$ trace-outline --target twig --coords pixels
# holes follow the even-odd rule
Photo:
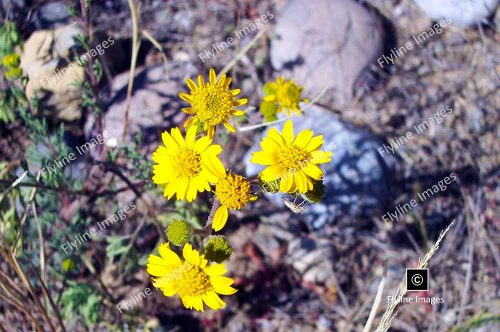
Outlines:
[[[374,319],[382,298],[382,295],[386,280],[386,279],[388,264],[385,260],[383,274],[380,282],[374,302],[374,303],[365,326],[363,330],[363,332],[370,332],[373,324]]]
[[[167,66],[168,62],[168,59],[164,51],[163,52],[163,48],[159,42],[146,30],[142,30],[142,35],[144,35],[158,50],[159,51],[165,66]],[[169,80],[168,69],[167,70],[167,80]]]
[[[220,207],[220,203],[218,199],[216,198],[214,198],[214,200],[209,216],[208,215],[207,221],[205,225],[205,228],[209,228],[212,224],[213,220],[216,210]]]
[[[127,91],[127,97],[125,107],[125,112],[124,127],[122,137],[122,143],[125,143],[125,139],[128,126],[129,116],[129,112],[132,94],[138,53],[140,46],[139,32],[138,19],[138,6],[134,0],[128,0],[128,2],[132,18],[132,26],[133,30],[132,39],[132,44],[131,65],[129,75],[129,79]]]
[[[1,203],[6,195],[15,187],[20,184],[23,178],[27,175],[28,171],[25,171],[22,175],[11,184],[7,189],[7,190],[0,195],[0,203]]]
[[[14,256],[16,255],[17,251],[17,244],[19,240],[23,233],[23,227],[28,215],[29,211],[29,207],[34,200],[38,188],[34,187],[31,192],[29,198],[29,199],[22,217],[19,224],[19,232],[17,233],[15,241],[13,243],[12,248]],[[39,179],[41,172],[40,170],[37,175],[37,179]]]
[[[14,271],[24,284],[28,292],[31,296],[36,306],[39,310],[49,326],[52,332],[57,332],[52,322],[44,308],[40,302],[36,293],[28,278],[26,276],[22,270],[13,253],[6,250],[2,247],[0,247],[0,253],[4,256],[11,266]]]
[[[472,230],[472,234],[469,238],[469,244],[468,263],[466,275],[466,280],[462,292],[460,304],[460,308],[458,312],[457,325],[459,325],[462,321],[464,309],[465,304],[467,300],[467,296],[470,286],[471,279],[472,273],[472,269],[474,250],[475,230]]]
[[[264,28],[257,33],[248,44],[243,47],[236,55],[222,70],[218,75],[218,77],[219,77],[228,72],[237,62],[241,57],[243,57],[258,40],[267,30],[268,29]]]
[[[97,107],[97,131],[102,137],[103,129],[103,123],[102,104],[99,93],[98,88],[98,84],[97,79],[94,72],[94,61],[93,57],[89,57],[87,64],[87,68],[90,81],[91,88],[94,96]],[[84,33],[87,40],[90,44],[91,38],[90,22],[88,15],[89,5],[88,7],[85,0],[80,0],[80,4],[82,15],[82,22],[84,29]],[[97,151],[99,155],[102,154],[105,145],[102,144],[97,147]],[[96,111],[96,109],[93,110]]]

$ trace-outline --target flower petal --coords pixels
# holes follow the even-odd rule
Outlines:
[[[324,142],[323,140],[323,136],[322,135],[318,135],[318,136],[313,137],[305,148],[306,150],[306,151],[310,152],[315,150],[322,146]]]
[[[180,99],[181,99],[189,103],[192,103],[193,99],[192,101],[192,96],[186,93],[179,93],[178,95]]]
[[[164,131],[162,134],[162,140],[164,145],[170,149],[178,149],[179,145],[167,131]]]
[[[269,166],[262,171],[261,170],[260,176],[263,181],[267,182],[275,180],[281,177],[283,174],[285,170],[280,164],[276,164]]]
[[[178,127],[176,127],[172,129],[170,134],[180,147],[184,147],[185,146],[185,142],[183,137]]]
[[[209,275],[210,276],[219,276],[225,274],[227,271],[225,264],[212,264],[204,269],[205,273]]]
[[[318,180],[323,176],[323,172],[321,168],[314,164],[310,163],[304,168],[302,168],[302,171],[306,174],[314,179]]]
[[[202,298],[209,308],[216,310],[223,308],[225,304],[219,297],[215,292],[212,291],[202,295]]]
[[[306,129],[306,130],[301,131],[295,138],[293,141],[293,145],[303,149],[304,148],[308,145],[314,134],[312,130],[310,130]]]
[[[216,84],[216,74],[214,69],[212,67],[209,72],[209,80],[210,84]]]
[[[287,175],[281,178],[280,187],[280,191],[285,193],[290,192],[292,192],[294,177],[290,175]]]
[[[222,229],[225,225],[227,221],[228,217],[228,208],[223,205],[222,205],[216,210],[212,223],[212,228],[216,231],[218,231]]]
[[[234,127],[228,122],[227,121],[223,123],[224,127],[229,131],[233,133],[237,132],[236,131]]]
[[[161,257],[162,258],[170,265],[176,265],[181,264],[181,261],[177,254],[171,250],[168,242],[160,245],[158,248],[159,253]]]
[[[186,146],[191,148],[192,147],[193,147],[195,143],[196,133],[196,127],[192,126],[193,127],[188,128],[186,132]]]
[[[194,81],[189,78],[188,79],[187,77],[186,82],[190,90],[193,92],[197,91],[198,89]]]
[[[311,157],[312,157],[310,161],[315,164],[327,163],[331,161],[331,156],[334,154],[331,152],[321,150],[311,151]]]
[[[293,124],[291,120],[287,120],[284,125],[282,131],[282,135],[286,142],[290,144],[292,143],[294,134],[293,131]]]
[[[209,147],[212,142],[212,138],[211,140],[208,136],[203,136],[194,143],[194,150],[198,152],[198,153],[202,153]]]
[[[276,154],[265,151],[259,151],[252,153],[251,157],[250,162],[257,164],[264,165],[272,165],[278,163],[279,161],[278,155]]]
[[[183,248],[183,256],[186,261],[198,267],[201,263],[201,258],[198,251],[193,249],[191,244],[190,243],[186,243]]]

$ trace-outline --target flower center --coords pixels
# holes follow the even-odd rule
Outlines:
[[[184,263],[176,267],[168,276],[168,280],[179,295],[180,297],[189,296],[199,296],[213,290],[213,287],[210,281],[210,277],[200,267],[193,265],[186,261]]]
[[[192,93],[192,106],[196,113],[198,118],[204,123],[207,123],[214,126],[224,122],[230,117],[232,108],[232,94],[223,87],[216,84],[209,84]]]
[[[237,175],[233,175],[229,174],[226,178],[220,179],[216,186],[215,193],[220,202],[224,205],[230,209],[239,209],[249,202],[251,198],[250,185],[248,181],[246,181],[244,177]]]
[[[279,162],[286,170],[286,172],[295,172],[302,168],[306,166],[310,159],[310,153],[294,145],[286,145],[282,147],[281,152],[279,158]]]
[[[175,161],[175,166],[177,171],[182,177],[186,177],[191,178],[197,175],[201,170],[201,156],[193,150],[188,148],[184,148],[179,150],[179,151],[174,159]]]

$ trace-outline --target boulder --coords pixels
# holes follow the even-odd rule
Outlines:
[[[272,40],[270,57],[274,68],[287,76],[292,77],[300,84],[305,87],[304,93],[307,98],[312,99],[319,95],[326,89],[326,93],[319,99],[324,103],[334,103],[338,106],[348,103],[353,97],[353,89],[357,83],[357,79],[371,63],[383,53],[384,41],[382,22],[375,14],[364,6],[352,0],[318,0],[314,1],[300,0],[290,0],[278,15],[275,30],[276,37]]]
[[[45,115],[54,120],[74,121],[81,117],[81,90],[73,83],[84,80],[84,68],[70,61],[70,50],[74,45],[73,38],[82,31],[74,24],[52,30],[37,30],[25,42],[21,56],[21,66],[28,77],[29,81],[26,87],[26,94],[29,99],[36,95],[42,101],[45,110],[51,113]]]
[[[415,0],[416,3],[423,12],[432,20],[451,19],[453,23],[462,26],[474,26],[479,23],[485,22],[494,12],[498,5],[499,1],[497,0],[441,0],[437,6],[435,0]]]

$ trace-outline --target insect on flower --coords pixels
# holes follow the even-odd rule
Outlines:
[[[301,213],[302,213],[305,207],[310,204],[307,200],[303,199],[302,201],[297,203],[297,198],[300,196],[295,196],[293,200],[293,201],[285,197],[282,197],[281,199],[285,206],[289,209],[296,214]]]

